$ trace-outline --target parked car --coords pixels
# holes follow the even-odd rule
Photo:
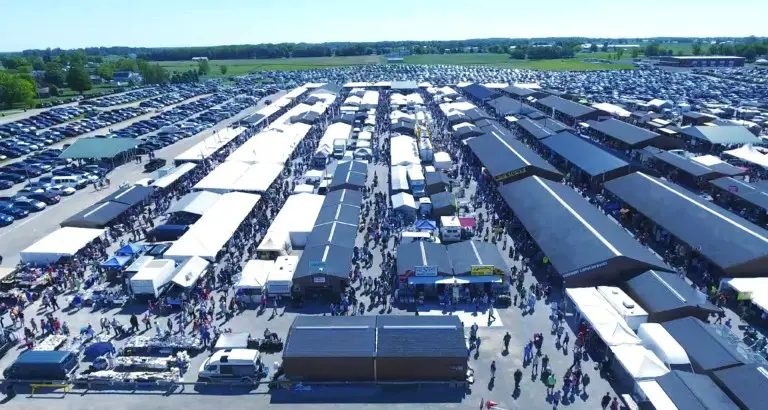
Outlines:
[[[15,221],[15,218],[12,216],[4,213],[0,213],[0,226],[7,226],[11,224]]]
[[[166,165],[167,162],[166,159],[159,158],[155,158],[146,163],[144,167],[145,172],[151,172],[161,168]]]

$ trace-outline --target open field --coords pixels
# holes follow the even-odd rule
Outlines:
[[[633,69],[634,67],[628,64],[597,64],[584,62],[582,58],[588,58],[584,55],[571,59],[543,60],[512,60],[505,54],[444,54],[442,55],[413,55],[405,58],[405,63],[416,64],[442,64],[465,65],[487,65],[496,67],[539,70],[566,71],[570,70],[577,71],[605,70],[626,69]],[[595,58],[593,54],[589,56]]]
[[[228,66],[227,75],[243,75],[253,71],[259,71],[282,70],[288,71],[316,69],[345,66],[371,64],[376,64],[380,62],[380,56],[328,57],[293,58],[289,59],[252,59],[230,60],[210,60],[210,77],[221,76],[219,66],[224,65]],[[158,63],[167,70],[176,71],[185,71],[197,68],[199,63],[191,61],[162,61]]]

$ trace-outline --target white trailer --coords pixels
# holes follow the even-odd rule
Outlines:
[[[174,260],[165,259],[156,259],[149,262],[140,269],[131,279],[131,288],[134,295],[153,296],[157,298],[170,283],[176,272]]]

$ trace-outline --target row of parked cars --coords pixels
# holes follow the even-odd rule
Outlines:
[[[8,138],[20,135],[33,133],[42,129],[47,128],[69,121],[94,110],[92,107],[83,107],[71,106],[51,109],[26,118],[0,125],[0,138]]]
[[[154,97],[162,94],[164,92],[158,87],[151,87],[125,93],[118,95],[110,95],[81,101],[80,106],[86,105],[98,107],[108,107],[131,103],[143,99]]]

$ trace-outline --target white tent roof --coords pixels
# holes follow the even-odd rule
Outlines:
[[[295,232],[311,232],[325,200],[325,196],[306,193],[290,195],[283,206],[273,220],[268,231],[280,231],[288,233]]]
[[[435,163],[439,163],[442,167],[449,166],[452,162],[452,160],[450,156],[451,155],[446,152],[438,152],[434,154],[434,161]]]
[[[313,185],[305,184],[299,184],[295,186],[293,193],[295,194],[306,193],[310,194],[314,193],[314,187]]]
[[[703,165],[708,166],[716,165],[724,162],[719,157],[712,155],[704,155],[702,156],[694,157],[693,160]]]
[[[639,325],[638,333],[638,337],[642,340],[643,344],[646,348],[650,348],[654,345],[661,349],[660,354],[665,361],[671,365],[675,365],[690,364],[690,360],[684,348],[669,333],[660,323],[643,323]]]
[[[184,288],[191,288],[197,281],[206,271],[210,263],[206,260],[196,256],[193,256],[178,266],[174,275],[172,282]]]
[[[195,145],[176,157],[175,156],[175,161],[201,161],[208,158],[247,129],[242,127],[232,128],[227,127],[217,132],[199,143]]]
[[[263,163],[250,164],[236,161],[226,161],[218,166],[203,179],[194,186],[194,189],[216,192],[229,192],[233,191],[254,192],[262,193],[267,191],[283,170],[284,166],[279,164]]]
[[[262,288],[265,286],[267,281],[274,266],[274,261],[268,260],[249,260],[243,269],[239,281],[235,284],[235,288],[246,289]]]
[[[131,279],[131,281],[148,280],[156,278],[159,273],[166,271],[168,265],[175,266],[174,260],[168,259],[153,259],[144,265]]]
[[[604,286],[600,286],[596,288],[601,294],[621,316],[625,318],[630,317],[647,317],[648,313],[628,295],[624,291],[617,287]]]
[[[613,104],[607,103],[596,103],[592,104],[593,108],[607,112],[607,113],[621,117],[630,117],[631,112],[619,106]]]
[[[764,149],[759,149],[751,145],[745,145],[736,149],[724,151],[724,154],[728,155],[765,168],[768,168],[768,152]]]
[[[408,190],[409,186],[407,178],[407,166],[396,165],[391,167],[391,176],[390,174],[391,187],[393,191],[404,190]]]
[[[369,142],[372,138],[372,133],[367,131],[362,131],[358,134],[358,138],[357,139],[362,141],[365,140],[369,140]]]
[[[415,139],[409,136],[395,136],[390,139],[390,145],[391,165],[405,165],[420,164],[421,161],[419,157]]]
[[[63,227],[49,234],[25,249],[20,253],[21,261],[25,263],[46,264],[52,263],[57,261],[62,257],[70,257],[74,255],[92,241],[100,236],[104,233],[104,229],[94,229],[70,227]]]
[[[323,153],[327,155],[331,153],[333,149],[333,142],[337,139],[347,139],[351,133],[352,129],[351,125],[339,122],[338,123],[334,123],[328,126],[322,138],[320,139],[316,153]]]
[[[611,346],[611,349],[615,356],[627,372],[636,380],[654,379],[668,373],[669,371],[661,360],[651,351],[640,345],[623,345],[619,346]]]
[[[379,97],[379,93],[376,91],[366,91],[363,96],[362,99],[362,105],[368,107],[374,107],[378,105]]]
[[[240,225],[258,203],[260,196],[238,192],[233,192],[222,195],[219,201],[212,207],[178,240],[166,252],[164,257],[180,260],[193,256],[199,256],[210,261],[215,260],[216,255],[227,243]]]
[[[600,306],[585,306],[582,312],[584,316],[607,346],[614,346],[626,344],[641,344],[640,340],[623,318],[618,315],[612,307],[607,308]]]
[[[287,253],[291,251],[290,237],[288,232],[281,230],[273,230],[265,233],[264,237],[257,247],[257,251],[272,251],[280,253]]]
[[[204,191],[203,191],[189,193],[169,207],[166,213],[185,212],[198,215],[202,215],[216,203],[220,199],[221,195],[216,193]]]
[[[299,256],[295,255],[288,255],[286,256],[281,256],[276,259],[274,267],[271,272],[269,279],[270,282],[285,281],[292,281],[295,270],[299,262]]]
[[[294,99],[300,96],[305,93],[308,89],[308,88],[304,86],[300,86],[292,90],[283,96],[285,97],[283,98]]]
[[[344,101],[344,105],[357,106],[361,105],[363,100],[360,97],[353,95],[349,97]]]
[[[150,185],[156,187],[163,189],[166,188],[197,166],[193,163],[184,163],[173,169],[165,175],[159,178]]]
[[[403,208],[409,208],[413,210],[417,209],[415,201],[412,195],[408,193],[402,192],[392,196],[391,198],[393,205],[393,209],[397,210]]]

